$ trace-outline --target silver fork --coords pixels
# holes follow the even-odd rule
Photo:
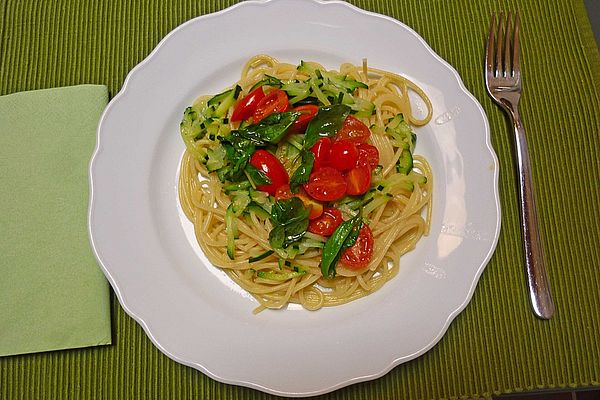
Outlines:
[[[518,110],[518,105],[521,93],[521,81],[519,38],[519,21],[518,13],[515,17],[512,39],[511,43],[511,14],[508,12],[503,36],[503,15],[501,12],[497,26],[495,14],[493,15],[488,39],[485,63],[485,78],[487,91],[496,103],[500,105],[509,116],[514,127],[516,160],[519,180],[519,203],[529,291],[534,312],[539,318],[550,319],[554,313],[555,308],[551,295],[538,226],[534,190],[532,181],[529,155],[525,132]]]

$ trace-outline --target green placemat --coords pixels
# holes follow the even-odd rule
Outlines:
[[[442,340],[432,350],[417,359],[397,367],[380,379],[351,386],[321,397],[330,399],[379,398],[435,399],[480,396],[542,388],[600,385],[600,274],[599,230],[600,176],[600,59],[582,0],[525,1],[417,0],[392,1],[356,0],[354,5],[400,19],[420,33],[433,49],[457,69],[469,90],[479,99],[489,117],[493,144],[500,159],[500,191],[502,206],[502,231],[496,252],[481,279],[469,306],[457,317]],[[16,0],[0,1],[2,38],[0,44],[0,94],[81,83],[107,84],[112,95],[117,93],[128,71],[143,59],[169,30],[192,17],[226,8],[232,1],[72,1],[41,2]],[[196,370],[174,363],[157,350],[134,321],[114,302],[115,345],[106,347],[0,358],[0,399],[37,398],[173,398],[264,399],[273,397],[250,389],[217,383]],[[482,59],[490,12],[503,9],[519,10],[522,21],[523,70],[526,81],[521,110],[528,132],[543,236],[557,312],[550,322],[534,318],[527,300],[517,205],[515,172],[507,120],[486,94],[483,84]]]

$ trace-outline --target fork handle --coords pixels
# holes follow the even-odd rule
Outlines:
[[[555,309],[551,294],[544,258],[538,223],[534,190],[531,173],[529,153],[524,129],[517,108],[509,107],[515,134],[516,157],[519,180],[519,202],[526,263],[528,287],[534,312],[540,319],[550,319],[554,313]]]

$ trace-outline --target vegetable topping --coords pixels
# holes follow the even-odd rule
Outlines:
[[[232,202],[226,211],[227,254],[234,259],[234,242],[238,234],[236,218],[248,211],[270,220],[273,227],[269,235],[270,250],[250,258],[250,262],[256,262],[275,254],[282,259],[289,259],[312,246],[323,246],[321,268],[323,277],[334,277],[338,261],[348,268],[359,269],[368,265],[373,255],[373,233],[361,217],[363,209],[368,212],[390,200],[392,191],[411,190],[415,179],[411,173],[413,162],[412,158],[416,137],[400,113],[389,120],[384,129],[393,144],[401,149],[395,170],[406,179],[393,178],[382,182],[378,148],[368,143],[372,132],[357,116],[369,116],[375,111],[372,103],[353,97],[353,91],[367,86],[351,79],[315,69],[309,64],[302,63],[297,69],[309,74],[309,80],[284,82],[267,75],[250,89],[249,93],[238,100],[241,88],[237,86],[186,109],[181,125],[181,134],[188,147],[210,172],[216,172]],[[277,280],[302,274],[298,271],[262,274],[267,279]],[[323,238],[324,243],[304,238],[306,232]],[[208,139],[212,144],[206,148],[196,147],[196,142]],[[230,128],[226,115],[231,108],[230,120],[237,129]],[[351,217],[345,222],[341,208]],[[262,198],[257,193],[266,192]]]

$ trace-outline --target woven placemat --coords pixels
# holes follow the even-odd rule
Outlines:
[[[356,0],[352,4],[402,20],[420,33],[433,49],[457,69],[468,88],[482,104],[490,120],[493,145],[499,157],[502,230],[497,250],[483,275],[468,308],[457,317],[442,340],[432,350],[417,359],[399,366],[380,379],[351,386],[320,397],[329,399],[384,398],[439,399],[466,397],[489,397],[493,394],[547,388],[560,388],[600,384],[600,273],[599,231],[600,209],[600,58],[582,0],[527,1],[457,0]],[[233,5],[232,1],[189,0],[103,1],[83,0],[40,2],[33,0],[0,0],[0,94],[43,88],[91,83],[108,85],[112,97],[118,92],[128,71],[150,53],[163,36],[185,20]],[[153,346],[141,328],[125,313],[113,296],[113,346],[0,358],[0,399],[87,398],[137,399],[172,398],[265,399],[274,397],[251,389],[218,383],[197,371],[171,361]],[[511,141],[507,119],[486,95],[483,83],[482,61],[490,14],[502,8],[519,11],[522,22],[522,47],[525,90],[520,109],[527,128],[546,256],[558,312],[551,321],[540,321],[532,315],[526,292]]]

